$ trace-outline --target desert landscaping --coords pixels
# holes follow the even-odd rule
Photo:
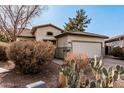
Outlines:
[[[83,8],[81,8],[74,12],[76,16],[68,17],[71,13],[65,16],[67,17],[68,21],[63,23],[63,28],[57,26],[51,23],[46,24],[42,21],[39,26],[38,24],[32,25],[37,20],[36,23],[48,18],[43,18],[42,14],[48,10],[49,10],[48,6],[44,5],[1,5],[0,8],[0,68],[0,88],[124,88],[124,35],[119,35],[111,37],[109,35],[109,31],[105,36],[103,29],[92,31],[95,27],[93,26],[91,31],[87,32],[87,28],[92,21],[92,20]],[[36,17],[40,17],[41,18],[33,20]],[[97,23],[98,26],[101,23]]]

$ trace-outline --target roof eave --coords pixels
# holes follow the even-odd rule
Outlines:
[[[58,38],[66,35],[73,35],[86,36],[95,37],[107,39],[110,37],[106,36],[95,36],[82,34],[69,33],[68,33],[67,31],[67,33],[63,33],[54,37]]]
[[[19,36],[17,37],[29,38],[35,38],[35,36]]]
[[[124,39],[124,35],[119,36],[113,37],[105,41],[106,42],[110,42],[117,41],[121,39],[122,41]]]
[[[61,31],[62,32],[64,32],[64,30],[52,24],[44,24],[46,25],[41,25],[33,27],[31,31],[32,34],[34,34],[37,28],[49,26],[51,26]]]

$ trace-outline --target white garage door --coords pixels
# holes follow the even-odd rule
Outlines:
[[[72,44],[73,52],[79,54],[86,54],[89,56],[87,57],[93,58],[94,56],[95,55],[100,57],[102,53],[101,52],[101,48],[102,50],[101,46],[102,48],[101,43],[87,42],[72,42]]]

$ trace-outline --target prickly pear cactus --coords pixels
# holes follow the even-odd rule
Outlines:
[[[96,57],[94,59],[90,60],[89,64],[90,64],[92,71],[95,77],[95,80],[93,81],[88,80],[90,79],[85,78],[84,73],[84,71],[83,66],[80,66],[81,64],[84,60],[80,60],[76,58],[76,59],[71,56],[71,60],[66,60],[66,64],[63,66],[61,66],[60,73],[61,71],[60,76],[61,76],[60,80],[61,80],[60,82],[62,87],[75,88],[112,88],[114,84],[117,80],[119,80],[121,75],[124,74],[124,68],[121,66],[117,65],[115,69],[114,69],[111,67],[110,66],[107,70],[107,68],[103,67],[103,63],[101,59]]]
[[[83,70],[80,69],[79,71],[78,66],[75,62],[71,61],[70,63],[62,68],[61,69],[62,72],[66,78],[66,86],[65,87],[73,88],[78,87],[80,87],[80,82],[83,76]]]
[[[114,82],[120,79],[120,75],[124,74],[124,68],[121,66],[117,65],[116,68],[116,69],[111,68],[113,67],[109,67],[107,70],[104,66],[103,68],[102,61],[102,60],[96,57],[95,56],[94,60],[91,60],[91,63],[90,61],[92,69],[94,74],[96,78],[96,84],[95,82],[96,86],[96,87],[103,88],[109,88],[113,87]]]
[[[90,61],[91,66],[94,76],[95,74],[96,80],[99,80],[102,76],[102,60],[96,57]]]
[[[88,85],[88,80],[86,80],[87,82],[85,83],[81,81],[83,81],[85,77],[84,76],[84,72],[83,68],[84,68],[86,64],[87,66],[87,60],[88,62],[87,58],[86,58],[79,56],[74,56],[73,54],[69,54],[68,58],[66,58],[65,63],[63,66],[61,66],[60,70],[62,75],[63,72],[63,74],[66,78],[66,83],[64,87],[75,88],[86,87]],[[60,85],[62,85],[61,83]]]

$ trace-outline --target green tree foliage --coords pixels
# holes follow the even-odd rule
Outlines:
[[[85,27],[86,29],[88,27],[87,23],[88,25],[90,23],[91,19],[88,19],[88,16],[87,16],[85,11],[83,9],[76,11],[77,15],[76,13],[76,17],[72,18],[69,18],[69,22],[64,24],[66,25],[64,27],[66,31],[85,31]]]

